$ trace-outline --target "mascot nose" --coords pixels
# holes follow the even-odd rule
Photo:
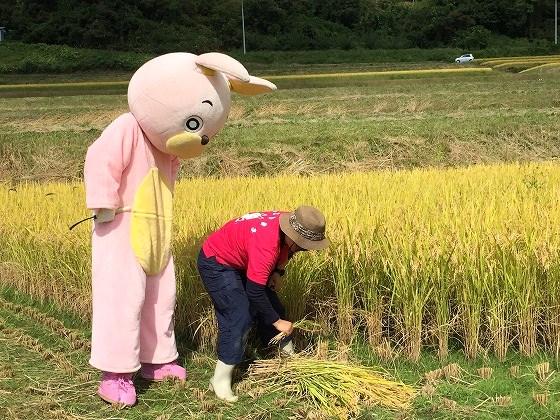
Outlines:
[[[208,144],[210,140],[208,136],[207,135],[203,135],[201,138],[201,144],[204,145]]]
[[[169,154],[185,159],[195,157],[200,155],[204,149],[204,145],[209,142],[209,138],[206,136],[202,137],[197,134],[188,132],[183,132],[168,139],[165,144],[166,152]],[[202,138],[206,137],[206,140]]]

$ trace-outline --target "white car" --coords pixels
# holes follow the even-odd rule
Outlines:
[[[455,62],[459,64],[466,63],[470,62],[474,60],[474,58],[472,54],[464,54],[459,57],[455,59]]]

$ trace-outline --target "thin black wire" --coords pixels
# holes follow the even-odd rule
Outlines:
[[[94,221],[97,217],[97,215],[94,215],[79,221],[75,223],[69,227],[69,230],[71,230],[81,223],[91,219],[94,219]]]

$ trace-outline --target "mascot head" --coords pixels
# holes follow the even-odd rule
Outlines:
[[[162,152],[185,159],[200,155],[206,145],[223,127],[229,114],[231,103],[231,90],[246,95],[254,95],[275,90],[276,86],[266,80],[250,76],[242,64],[231,57],[218,53],[206,53],[199,56],[187,53],[171,53],[154,58],[143,65],[133,75],[128,88],[128,99],[129,109],[152,144]]]

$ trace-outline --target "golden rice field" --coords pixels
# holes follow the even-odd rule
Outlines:
[[[284,175],[270,178],[194,179],[181,181],[176,185],[174,254],[178,270],[178,307],[176,313],[176,330],[194,334],[201,347],[210,346],[214,335],[210,307],[196,272],[195,256],[205,235],[229,219],[252,210],[291,209],[303,203],[317,206],[325,212],[333,246],[326,252],[298,255],[289,267],[283,293],[291,319],[315,319],[329,335],[343,345],[364,339],[380,356],[398,354],[417,361],[424,350],[446,356],[450,348],[460,347],[471,358],[489,351],[502,360],[513,349],[530,356],[542,348],[560,356],[560,171],[555,163],[474,166],[466,169],[434,169],[322,175],[311,177]],[[85,209],[83,188],[81,183],[0,183],[0,238],[0,283],[42,299],[47,299],[86,318],[90,312],[90,226],[84,224],[69,232],[68,225],[88,215]]]
[[[560,68],[560,55],[546,55],[544,56],[528,56],[476,59],[475,62],[479,65],[497,70],[503,70],[524,73],[545,69]]]

